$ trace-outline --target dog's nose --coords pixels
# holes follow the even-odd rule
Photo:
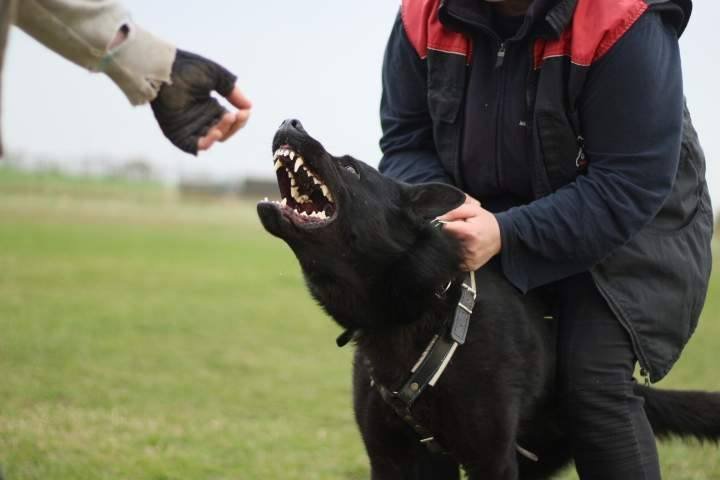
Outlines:
[[[296,119],[288,119],[283,121],[280,127],[281,130],[297,131],[303,133],[305,133],[304,129],[300,121]]]

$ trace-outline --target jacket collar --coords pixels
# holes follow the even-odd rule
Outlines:
[[[479,30],[492,31],[491,12],[491,7],[488,3],[477,0],[442,0],[439,8],[439,19],[446,27],[463,32],[473,32]],[[532,27],[534,33],[543,36],[558,37],[570,23],[578,0],[534,0],[527,13],[528,20],[525,22],[528,28]]]

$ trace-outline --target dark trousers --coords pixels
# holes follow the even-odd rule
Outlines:
[[[589,273],[584,273],[557,283],[557,312],[559,321],[558,356],[558,380],[577,470],[581,480],[656,480],[661,478],[655,438],[643,408],[643,400],[633,393],[633,373],[636,360],[629,334],[614,315],[596,287]]]

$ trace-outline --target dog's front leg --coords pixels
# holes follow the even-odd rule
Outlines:
[[[361,410],[356,410],[356,414],[371,466],[371,480],[459,480],[459,465],[450,456],[430,453],[419,441],[416,433],[400,420],[394,412],[377,396],[371,391],[367,402]]]
[[[392,459],[376,455],[371,455],[371,480],[460,480],[459,466],[451,457],[444,455],[434,455],[427,451],[424,446],[420,445],[421,448],[409,455],[403,455]]]
[[[469,480],[518,480],[519,476],[518,462],[514,445],[497,445],[496,448],[491,449],[478,456],[475,461],[466,463],[464,466]]]

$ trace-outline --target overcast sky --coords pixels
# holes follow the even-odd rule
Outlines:
[[[270,143],[275,130],[284,118],[295,117],[333,153],[348,153],[376,166],[380,154],[377,144],[380,133],[378,110],[380,91],[380,69],[384,47],[399,4],[396,0],[330,1],[265,0],[261,1],[227,0],[193,1],[171,0],[124,0],[138,23],[183,48],[209,56],[237,73],[240,85],[254,102],[254,113],[248,126],[228,142],[195,159],[175,150],[161,135],[148,107],[131,108],[123,95],[108,78],[86,72],[51,53],[15,28],[11,35],[3,87],[3,138],[9,151],[48,154],[76,161],[88,156],[145,157],[175,175],[202,174],[221,179],[246,175],[271,176]],[[720,2],[705,0],[696,2],[692,20],[682,40],[686,95],[708,159],[709,181],[715,202],[720,206],[720,166],[715,160],[720,153],[720,134],[717,119],[720,102],[720,47],[715,26],[720,15]]]

